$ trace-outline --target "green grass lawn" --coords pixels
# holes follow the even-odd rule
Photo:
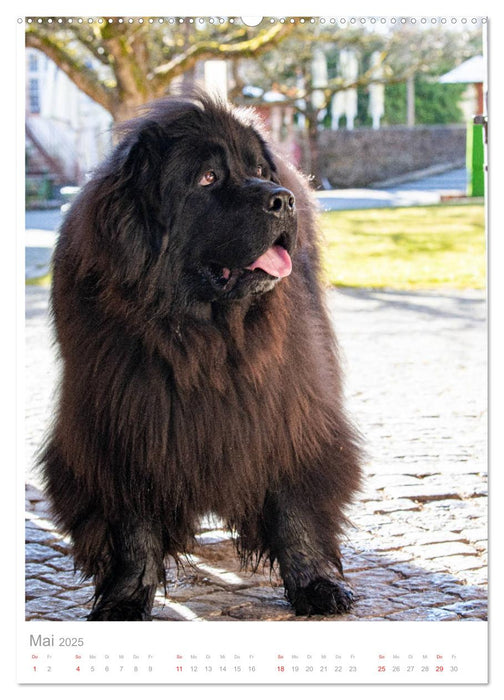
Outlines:
[[[484,288],[486,271],[485,248],[485,223],[483,204],[447,205],[333,212],[325,212],[321,217],[324,248],[323,260],[328,281],[331,285],[363,287],[384,287],[398,289],[471,288]]]
[[[29,286],[43,286],[47,287],[51,285],[52,279],[52,275],[50,272],[41,276],[29,278],[25,278],[25,284]]]

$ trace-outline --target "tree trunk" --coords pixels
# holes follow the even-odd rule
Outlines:
[[[112,114],[114,123],[117,124],[128,120],[136,116],[137,112],[145,103],[143,100],[139,100],[132,98],[130,98],[118,103]]]
[[[312,178],[313,178],[312,183],[315,188],[318,189],[322,187],[322,181],[320,176],[319,155],[319,145],[318,110],[312,108],[307,111],[306,118],[306,126],[308,141],[308,156],[309,160],[308,167],[308,171]]]

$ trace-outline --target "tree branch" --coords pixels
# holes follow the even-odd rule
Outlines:
[[[135,51],[131,43],[131,38],[127,34],[123,34],[104,39],[104,44],[107,50],[113,59],[114,71],[115,77],[117,81],[117,100],[122,101],[128,98],[132,99],[138,103],[146,98],[148,93],[145,75],[140,69]]]
[[[393,73],[391,67],[384,63],[388,55],[385,50],[380,53],[379,62],[353,80],[347,80],[342,77],[337,77],[328,81],[325,87],[314,87],[310,84],[303,89],[297,89],[284,85],[279,85],[277,89],[284,97],[281,104],[295,107],[298,112],[306,116],[312,112],[310,105],[304,110],[299,101],[309,101],[314,92],[323,93],[324,97],[324,105],[321,109],[327,108],[335,94],[341,91],[363,87],[367,87],[372,84],[390,85],[403,82],[417,72],[415,66],[407,68],[400,72]],[[263,66],[263,71],[267,77],[271,77],[268,73]],[[384,73],[379,75],[380,69]]]
[[[95,72],[76,59],[55,40],[45,35],[30,30],[26,32],[26,46],[39,50],[55,62],[60,69],[75,83],[77,87],[112,114],[116,106],[117,98],[114,90],[103,85]]]
[[[71,24],[66,27],[67,30],[73,33],[78,42],[79,42],[101,63],[111,69],[111,65],[109,57],[105,51],[99,51],[103,47],[100,40],[94,31],[91,35],[91,28],[75,24]]]
[[[230,59],[236,56],[244,58],[251,57],[263,52],[275,46],[279,39],[292,31],[294,25],[277,23],[255,37],[232,44],[222,43],[216,40],[201,42],[192,46],[163,65],[157,67],[152,73],[147,76],[153,83],[155,93],[159,94],[173,79],[193,67],[197,61],[218,57],[225,59]]]

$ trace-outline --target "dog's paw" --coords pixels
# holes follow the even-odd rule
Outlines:
[[[296,588],[293,594],[286,594],[289,600],[293,606],[297,615],[327,615],[340,614],[348,612],[352,606],[354,595],[341,581],[336,581],[320,577],[310,582],[307,586]]]
[[[152,620],[150,613],[140,606],[130,603],[118,603],[113,605],[112,604],[95,607],[87,618],[88,621],[148,621]]]

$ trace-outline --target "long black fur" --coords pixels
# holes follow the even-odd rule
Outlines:
[[[238,534],[238,551],[244,561],[262,556],[278,564],[288,598],[298,614],[330,614],[348,611],[352,596],[342,581],[339,541],[345,521],[344,510],[358,486],[360,476],[358,439],[344,412],[337,347],[323,302],[314,201],[304,178],[272,151],[253,112],[229,108],[201,94],[190,99],[164,99],[124,126],[119,144],[82,190],[65,219],[55,251],[52,308],[63,368],[57,416],[40,462],[58,526],[72,538],[76,566],[95,581],[96,591],[91,620],[149,620],[155,591],[164,576],[164,558],[189,552],[202,515],[212,511]],[[292,273],[279,281],[265,271],[244,269],[274,244],[283,247],[292,258]]]

